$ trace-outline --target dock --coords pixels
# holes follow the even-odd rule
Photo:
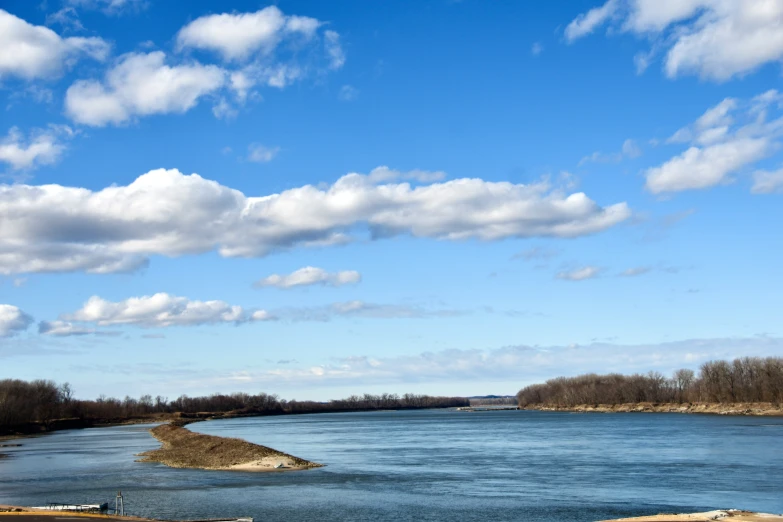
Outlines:
[[[61,522],[72,521],[76,518],[97,519],[106,522],[254,522],[253,517],[232,517],[192,520],[168,520],[129,516],[125,515],[108,514],[107,510],[82,509],[86,506],[101,506],[103,505],[55,504],[64,507],[70,507],[75,509],[50,509],[46,507],[31,507],[0,505],[0,522]]]

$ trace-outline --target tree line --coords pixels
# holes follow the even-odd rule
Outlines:
[[[469,405],[469,400],[459,397],[437,397],[425,395],[407,394],[354,395],[347,398],[325,402],[286,400],[270,394],[260,393],[255,395],[245,393],[219,394],[197,397],[181,396],[173,400],[160,396],[144,395],[137,399],[127,396],[123,399],[101,396],[95,400],[75,400],[72,387],[68,383],[58,384],[50,380],[25,381],[14,379],[0,380],[0,432],[14,431],[33,424],[46,426],[64,419],[87,421],[91,423],[120,422],[124,420],[148,417],[181,415],[186,417],[200,414],[229,413],[240,415],[268,415],[302,413],[365,411],[388,409],[443,408]]]
[[[572,377],[561,377],[523,388],[517,394],[517,402],[520,407],[535,405],[566,407],[605,404],[610,405],[646,402],[655,403],[682,403],[687,402],[720,403],[755,402],[783,403],[783,357],[744,357],[730,361],[710,361],[701,365],[698,373],[688,369],[677,369],[669,379],[659,372],[632,375],[612,374],[603,375],[589,374]]]

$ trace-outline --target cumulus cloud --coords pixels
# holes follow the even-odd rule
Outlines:
[[[582,158],[579,163],[579,166],[592,162],[597,163],[618,163],[625,159],[634,159],[642,155],[642,151],[638,144],[633,139],[628,139],[624,141],[620,152],[610,153],[603,153],[598,151]]]
[[[602,270],[601,268],[593,266],[586,266],[584,267],[569,271],[565,271],[559,272],[556,276],[557,279],[571,281],[581,281],[594,278],[600,274]]]
[[[287,289],[292,287],[317,285],[340,286],[359,283],[361,279],[360,273],[352,270],[335,272],[331,273],[321,268],[307,266],[286,275],[274,274],[267,277],[255,283],[256,287],[274,287]]]
[[[703,189],[731,181],[731,175],[775,152],[780,146],[780,137],[783,132],[783,118],[781,114],[781,96],[777,91],[771,90],[750,100],[725,99],[707,111],[692,124],[679,130],[669,138],[668,143],[690,143],[688,149],[659,166],[648,169],[645,173],[647,189],[653,193],[673,192],[694,189]]]
[[[527,185],[471,179],[459,179],[417,186],[405,182],[379,184],[369,176],[352,172],[326,187],[304,186],[269,195],[250,196],[195,174],[185,175],[176,170],[157,169],[144,174],[127,186],[111,186],[99,191],[59,185],[0,185],[0,273],[86,270],[99,273],[134,270],[144,266],[149,255],[177,256],[215,251],[225,257],[261,257],[282,249],[340,244],[368,233],[374,240],[403,235],[442,240],[497,240],[509,238],[546,237],[572,238],[600,232],[627,220],[632,213],[625,202],[602,207],[582,193],[565,193],[544,181]]]
[[[117,302],[111,302],[96,296],[91,297],[82,308],[71,314],[61,316],[62,321],[94,324],[101,326],[133,325],[148,328],[155,328],[175,326],[194,326],[208,324],[239,324],[272,319],[271,315],[262,310],[246,311],[242,307],[217,300],[209,301],[197,301],[182,297],[173,296],[166,293],[158,293],[150,296],[134,297]],[[58,322],[58,326],[66,323]]]
[[[783,168],[776,171],[756,171],[753,176],[754,182],[751,191],[756,194],[783,193]]]
[[[269,6],[253,13],[226,13],[203,16],[191,22],[181,29],[177,36],[177,44],[180,49],[193,48],[218,52],[226,61],[239,61],[247,59],[253,53],[271,54],[282,41],[293,36],[297,37],[312,38],[322,23],[316,19],[302,16],[287,16],[275,6]]]
[[[280,151],[280,147],[271,147],[260,144],[251,144],[248,148],[248,161],[260,163],[266,163],[271,161]]]
[[[170,113],[183,113],[195,106],[200,98],[221,88],[226,83],[226,71],[214,65],[203,65],[197,62],[183,65],[171,66],[165,64],[166,57],[163,52],[157,51],[149,53],[130,53],[123,55],[107,73],[103,81],[81,80],[74,83],[67,91],[65,105],[67,115],[77,122],[94,126],[117,125],[125,123],[139,116]]]
[[[706,79],[721,81],[746,74],[768,63],[780,62],[783,57],[783,3],[773,0],[666,0],[610,0],[603,5],[577,17],[566,28],[566,38],[570,42],[591,33],[603,24],[611,20],[613,29],[654,40],[652,55],[657,48],[665,50],[664,69],[667,76],[671,78],[687,74],[694,74]],[[649,62],[651,55],[643,56],[641,62]]]
[[[10,337],[27,329],[34,321],[32,317],[15,306],[6,304],[0,304],[0,338]]]
[[[579,15],[572,21],[568,25],[565,30],[565,37],[569,43],[575,40],[591,33],[598,27],[603,24],[615,14],[620,6],[620,0],[608,0],[604,5],[591,9],[587,12]]]
[[[62,125],[53,125],[46,129],[36,129],[26,138],[17,127],[12,127],[5,138],[0,139],[0,161],[9,164],[13,170],[31,169],[41,166],[55,163],[60,157],[66,148],[63,140],[73,136],[74,132],[70,127]]]
[[[96,333],[96,329],[78,326],[66,321],[61,321],[42,321],[39,323],[38,332],[39,334],[57,337],[64,337],[90,335]]]
[[[0,79],[12,76],[28,80],[54,77],[58,75],[80,58],[85,56],[102,61],[109,55],[110,45],[100,37],[77,37],[63,38],[47,27],[33,25],[0,8]]]
[[[238,68],[230,73],[230,86],[240,103],[255,93],[254,88],[260,85],[281,89],[316,72],[322,73],[341,68],[346,60],[340,41],[340,35],[334,30],[321,30],[325,23],[314,18],[305,16],[286,15],[277,6],[269,6],[254,12],[213,14],[200,17],[183,27],[177,34],[177,47],[180,51],[194,49],[217,53],[228,66]]]

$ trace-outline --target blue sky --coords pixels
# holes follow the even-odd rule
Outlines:
[[[456,394],[515,393],[522,385],[559,375],[696,368],[707,359],[782,354],[783,279],[780,270],[783,176],[783,95],[780,90],[783,53],[783,4],[761,0],[494,2],[436,0],[401,2],[163,2],[159,0],[11,0],[0,10],[0,378],[46,378],[71,382],[79,396],[265,391],[296,399],[326,399],[368,391]]]

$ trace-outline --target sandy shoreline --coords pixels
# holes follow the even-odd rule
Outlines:
[[[139,454],[139,462],[158,462],[174,468],[190,468],[210,470],[264,472],[301,470],[322,467],[322,464],[309,461],[263,446],[248,442],[241,439],[220,437],[195,433],[180,425],[172,424],[163,424],[150,430],[151,434],[163,444],[161,448]]]
[[[681,514],[662,514],[650,516],[609,520],[601,521],[602,522],[704,522],[724,520],[734,522],[783,522],[783,516],[778,515],[758,513],[736,510],[717,510],[703,513]]]
[[[538,411],[555,411],[585,413],[670,413],[695,414],[766,416],[783,416],[783,407],[768,403],[740,403],[724,404],[702,403],[664,403],[660,404],[650,403],[611,404],[602,404],[594,405],[586,404],[570,406],[527,405],[519,409]]]

